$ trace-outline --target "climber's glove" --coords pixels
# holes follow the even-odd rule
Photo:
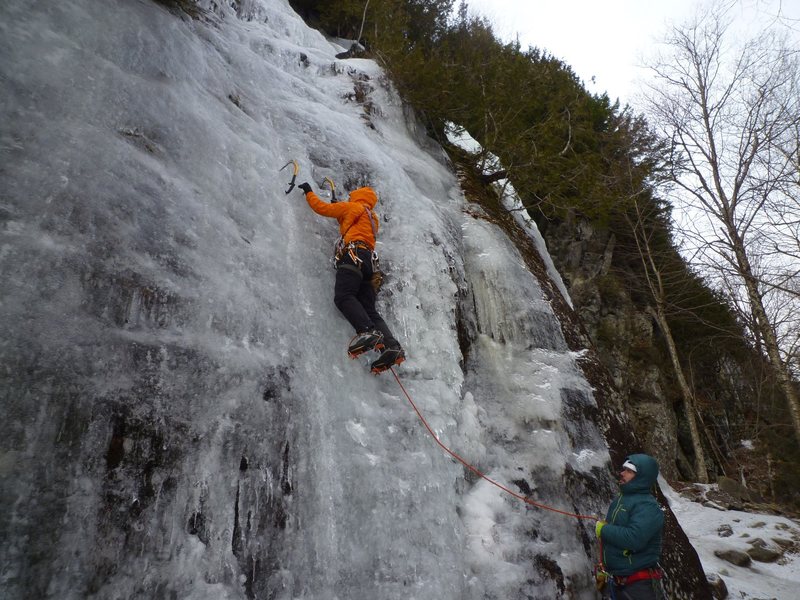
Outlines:
[[[300,189],[306,194],[312,191],[312,189],[308,182],[303,182],[297,187]]]
[[[595,531],[597,538],[601,538],[601,531],[603,527],[607,524],[606,521],[600,520],[596,523]]]

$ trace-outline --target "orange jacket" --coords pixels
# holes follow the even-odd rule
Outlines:
[[[375,246],[375,239],[379,226],[379,220],[376,214],[372,212],[373,222],[371,226],[367,209],[371,211],[377,203],[378,197],[371,187],[363,187],[352,191],[349,196],[349,202],[328,203],[323,201],[312,191],[306,194],[306,200],[313,211],[320,215],[337,219],[340,233],[344,238],[345,244],[355,241],[362,241],[368,244],[372,250]]]

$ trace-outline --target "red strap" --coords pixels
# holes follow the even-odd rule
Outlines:
[[[614,577],[615,581],[620,585],[627,585],[641,580],[658,579],[662,579],[662,573],[660,569],[652,568],[645,569],[635,572],[630,575],[622,577]]]

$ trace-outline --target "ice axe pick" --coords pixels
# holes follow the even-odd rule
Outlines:
[[[299,165],[296,160],[292,159],[279,169],[279,172],[286,168],[286,167],[293,164],[293,174],[291,179],[289,183],[289,186],[285,193],[288,195],[292,190],[295,186],[296,178],[299,171]]]

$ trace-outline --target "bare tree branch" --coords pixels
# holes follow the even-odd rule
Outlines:
[[[734,48],[727,15],[733,3],[719,1],[687,26],[674,28],[666,41],[670,52],[651,66],[658,82],[650,87],[649,101],[651,116],[673,143],[684,168],[673,170],[674,203],[693,216],[685,221],[680,232],[688,250],[688,258],[706,272],[748,325],[755,342],[762,348],[786,396],[798,440],[800,436],[800,401],[797,390],[797,349],[800,344],[800,292],[796,283],[800,270],[800,72],[800,55],[772,29]]]

